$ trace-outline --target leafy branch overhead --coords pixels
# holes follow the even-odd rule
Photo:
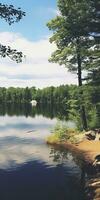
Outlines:
[[[25,17],[25,12],[21,11],[21,9],[20,8],[16,9],[15,9],[13,5],[8,5],[10,6],[3,4],[0,3],[0,16],[1,18],[7,20],[5,21],[9,23],[9,25],[10,25],[15,22],[17,22],[21,20],[24,15]]]
[[[15,49],[11,49],[9,45],[8,47],[0,44],[0,54],[2,58],[3,56],[3,58],[7,56],[8,57],[14,61],[16,61],[18,63],[22,62],[23,55],[22,52],[19,52]]]
[[[15,9],[13,5],[8,5],[0,3],[0,18],[3,19],[10,25],[16,22],[18,22],[23,18],[21,17],[25,16],[25,12],[21,11],[21,9],[20,8],[16,9]],[[15,49],[11,49],[11,47],[2,45],[1,43],[0,46],[0,56],[2,57],[6,57],[6,56],[10,58],[18,63],[18,62],[22,62],[23,55],[22,52],[20,52]]]

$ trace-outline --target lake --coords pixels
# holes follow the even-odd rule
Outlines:
[[[50,116],[46,112],[42,112],[39,108],[33,108],[27,105],[26,106],[12,105],[6,106],[6,108],[3,104],[0,108],[0,200],[63,200],[84,200],[84,193],[82,185],[83,185],[84,179],[82,175],[82,170],[80,166],[76,160],[69,151],[62,149],[57,149],[46,144],[44,139],[50,134],[52,129],[58,120],[54,115]],[[68,120],[66,122],[70,128],[75,126],[74,122]]]

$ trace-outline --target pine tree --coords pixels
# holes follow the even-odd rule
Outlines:
[[[59,63],[60,65],[64,65],[72,72],[76,72],[78,76],[78,81],[79,87],[82,88],[82,70],[88,70],[91,68],[98,68],[100,64],[100,26],[98,26],[100,21],[100,14],[99,10],[100,6],[100,2],[96,1],[88,0],[58,0],[58,8],[60,12],[60,15],[50,21],[47,25],[49,29],[53,31],[53,35],[50,39],[51,44],[53,42],[55,43],[57,47],[56,51],[52,54],[50,59],[48,60],[51,62]],[[83,128],[86,129],[87,127],[87,123],[86,118],[85,109],[83,105],[81,105],[81,110],[83,123]],[[82,104],[82,96],[83,91],[80,89],[81,104]]]

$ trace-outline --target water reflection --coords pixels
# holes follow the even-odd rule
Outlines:
[[[85,184],[85,177],[86,173],[84,164],[74,155],[66,149],[62,147],[55,146],[55,148],[51,147],[50,158],[51,156],[54,162],[55,162],[58,169],[59,171],[62,168],[64,168],[64,178],[65,182],[66,182],[67,179],[68,183],[66,183],[70,185],[71,188],[72,186],[72,191],[75,190],[77,191],[76,187],[77,188],[78,188],[81,194],[81,196],[82,200],[85,198],[85,197],[83,193]],[[73,174],[72,172],[73,170]]]
[[[53,127],[53,126],[57,121],[57,119],[52,119],[54,120],[47,119],[46,117],[38,116],[33,117],[35,118],[30,117],[18,116],[19,117],[13,116],[12,117],[5,115],[7,116],[1,117],[0,118],[0,136],[2,131],[4,131],[8,130],[6,131],[13,130],[14,128],[15,132],[20,130],[23,134],[23,130],[25,132],[31,131],[36,132],[37,130],[41,130],[43,132],[42,130],[47,130]],[[15,134],[14,132],[13,134]]]
[[[73,124],[76,124],[79,129],[82,129],[82,120],[80,115],[81,115],[80,109],[79,108],[79,104],[78,106],[74,108],[75,107],[71,108],[69,105],[69,108],[65,108],[65,106],[54,105],[50,104],[40,105],[42,104],[35,106],[37,107],[32,107],[32,105],[30,104],[16,104],[12,103],[14,104],[1,104],[0,107],[0,116],[4,116],[6,115],[13,116],[17,116],[34,117],[38,115],[40,116],[41,115],[47,118],[52,119],[57,118],[61,120],[65,120],[68,121],[68,120],[76,122]],[[96,106],[91,104],[89,107],[86,107],[86,113],[87,117],[88,127],[93,129],[94,128],[99,128],[100,116],[100,105]]]
[[[54,125],[56,123],[56,119],[52,120],[45,118],[41,116],[36,116],[35,118],[27,117],[29,118],[23,117],[19,117],[13,116],[15,117],[4,116],[6,117],[0,117],[0,168],[5,169],[9,169],[21,164],[28,162],[29,160],[33,160],[37,158],[46,161],[49,153],[49,149],[46,147],[44,139],[49,133],[50,135],[50,130]]]
[[[73,160],[73,158],[71,154],[62,150],[60,155],[60,149],[59,152],[60,156],[58,162],[58,159],[54,160],[52,156],[50,158],[50,153],[51,149],[43,143],[38,139],[32,140],[28,138],[7,137],[1,139],[0,144],[0,174],[0,199],[6,200],[7,198],[12,200],[23,199],[34,199],[41,200],[39,199],[50,200],[56,200],[54,199],[63,200],[67,200],[65,199],[72,200],[76,199],[79,200],[83,200],[83,194],[81,190],[80,183],[81,170],[78,166]],[[57,156],[56,150],[52,148],[52,152]]]
[[[21,111],[18,107],[13,108],[12,110],[8,109],[8,110],[0,108],[1,115],[0,118],[0,200],[25,200],[29,199],[44,200],[73,200],[75,199],[80,200],[84,200],[80,185],[81,177],[81,169],[74,160],[72,154],[67,151],[66,152],[60,149],[59,149],[58,153],[55,148],[52,148],[45,144],[44,138],[50,134],[50,130],[53,128],[57,121],[57,117],[50,119],[49,117],[45,117],[41,114],[34,108],[24,110],[22,105]],[[73,125],[72,122],[68,122],[69,127]]]
[[[0,181],[0,198],[4,200],[9,199],[15,199],[13,200],[22,199],[34,199],[41,200],[39,199],[50,200],[56,200],[54,199],[61,200],[67,200],[65,199],[72,200],[76,199],[79,200],[83,200],[82,196],[83,195],[79,192],[80,188],[76,183],[74,177],[74,173],[72,177],[74,181],[71,181],[71,177],[67,177],[67,173],[65,177],[65,173],[63,168],[56,167],[48,168],[48,166],[43,162],[34,161],[22,166],[15,171],[13,173],[12,171],[8,172],[2,171],[0,169],[0,180],[2,180],[2,184]]]
[[[9,169],[15,168],[15,166],[28,162],[29,160],[33,160],[36,159],[37,155],[38,153],[38,157],[37,159],[40,159],[45,162],[47,159],[49,155],[49,151],[45,144],[44,138],[48,135],[50,134],[51,130],[57,122],[57,118],[49,119],[51,118],[44,117],[41,113],[40,115],[41,112],[38,107],[36,108],[32,108],[30,104],[15,105],[7,104],[9,105],[4,105],[0,107],[0,159],[0,168]],[[68,120],[68,125],[71,126],[75,124],[69,121]],[[51,163],[51,161],[49,158],[49,162]]]
[[[66,119],[67,121],[68,117],[68,113],[67,110],[65,110],[59,106],[55,105],[56,106],[48,105],[39,105],[36,107],[32,107],[32,105],[30,104],[1,104],[0,107],[0,114],[1,116],[5,116],[7,114],[10,116],[15,116],[13,115],[20,116],[24,116],[29,117],[27,116],[35,117],[37,115],[41,115],[47,118],[53,119],[53,118]]]
[[[0,140],[0,168],[2,169],[9,170],[13,170],[17,168],[17,167],[29,162],[30,161],[38,159],[39,160],[43,162],[47,162],[49,153],[49,149],[44,145],[40,143],[42,143],[41,140],[37,139],[31,140],[33,139],[23,139],[15,137],[6,137]],[[51,164],[53,163],[49,161],[49,164]]]

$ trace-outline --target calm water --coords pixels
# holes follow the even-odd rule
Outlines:
[[[32,116],[33,111],[31,107],[27,112],[18,112],[17,107],[15,112],[9,110],[9,112],[0,113],[0,200],[84,200],[82,189],[83,177],[81,168],[76,163],[76,158],[71,155],[71,153],[62,149],[56,149],[52,148],[45,143],[45,138],[49,135],[51,130],[56,123],[58,118],[52,118],[47,117],[42,113],[36,112]],[[74,126],[73,122],[68,121],[68,126]]]

